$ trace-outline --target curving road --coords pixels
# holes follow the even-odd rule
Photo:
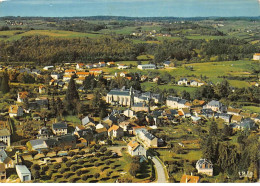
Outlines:
[[[153,162],[155,166],[155,168],[157,172],[158,177],[157,179],[157,183],[167,183],[167,179],[165,174],[163,166],[159,160],[154,157],[151,158],[151,159]]]

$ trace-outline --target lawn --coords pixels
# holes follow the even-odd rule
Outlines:
[[[81,124],[81,120],[76,116],[66,116],[64,117],[65,121],[75,124]]]
[[[248,110],[255,113],[256,111],[256,113],[260,113],[260,107],[254,106],[243,106],[242,109],[247,110]]]

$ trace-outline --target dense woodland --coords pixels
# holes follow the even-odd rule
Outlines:
[[[1,49],[0,54],[0,61],[6,61],[10,62],[15,61],[32,61],[42,65],[49,64],[67,62],[96,62],[102,60],[108,61],[110,60],[119,61],[136,60],[136,57],[144,53],[155,55],[154,63],[160,63],[167,59],[175,59],[179,61],[195,62],[212,61],[223,61],[250,58],[252,54],[258,51],[258,47],[244,40],[240,40],[233,38],[229,39],[209,40],[211,41],[201,40],[190,40],[186,39],[173,41],[165,41],[161,44],[151,44],[149,43],[135,44],[129,39],[125,38],[122,36],[107,36],[96,38],[61,39],[44,36],[28,36],[16,41],[1,41],[0,44]]]

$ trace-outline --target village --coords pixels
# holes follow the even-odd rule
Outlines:
[[[85,87],[91,85],[85,82],[90,78],[100,82],[116,79],[121,81],[140,82],[150,81],[154,83],[160,83],[160,75],[150,80],[146,75],[139,74],[138,80],[126,71],[130,68],[135,68],[143,71],[167,68],[171,68],[171,61],[164,61],[160,67],[153,64],[140,64],[135,66],[112,62],[86,63],[67,63],[60,65],[32,68],[10,65],[1,65],[1,70],[9,75],[10,84],[12,96],[6,99],[8,110],[1,108],[0,125],[0,182],[26,182],[43,180],[53,182],[156,182],[160,183],[173,182],[190,183],[211,182],[219,178],[220,171],[215,167],[213,162],[202,155],[199,139],[200,135],[207,132],[212,122],[216,122],[220,129],[229,131],[230,140],[242,131],[246,131],[259,134],[260,115],[240,108],[234,108],[214,99],[208,101],[197,99],[193,100],[170,94],[163,98],[161,93],[143,91],[137,86],[123,86],[116,88],[111,88],[104,93],[96,92],[88,92]],[[79,101],[89,104],[96,100],[100,110],[95,114],[90,110],[84,111],[84,105],[79,109],[72,119],[64,117],[60,110],[64,109],[62,103],[71,90],[72,86],[79,96]],[[199,87],[212,84],[197,78],[184,77],[176,80],[175,86],[186,86]],[[249,179],[253,177],[251,171],[242,174]],[[12,75],[22,80],[18,83],[11,80]],[[109,73],[105,69],[116,69],[115,74]],[[34,78],[33,86],[26,86]],[[197,154],[189,159],[189,153]],[[56,114],[51,116],[54,106]],[[180,165],[175,167],[171,162]],[[97,94],[101,94],[101,98],[97,98]]]

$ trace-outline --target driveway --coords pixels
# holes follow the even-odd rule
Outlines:
[[[159,161],[154,157],[151,158],[151,159],[153,162],[155,166],[156,171],[157,171],[158,178],[157,179],[157,183],[167,183],[167,179],[163,168],[164,165],[161,164],[160,161]]]

